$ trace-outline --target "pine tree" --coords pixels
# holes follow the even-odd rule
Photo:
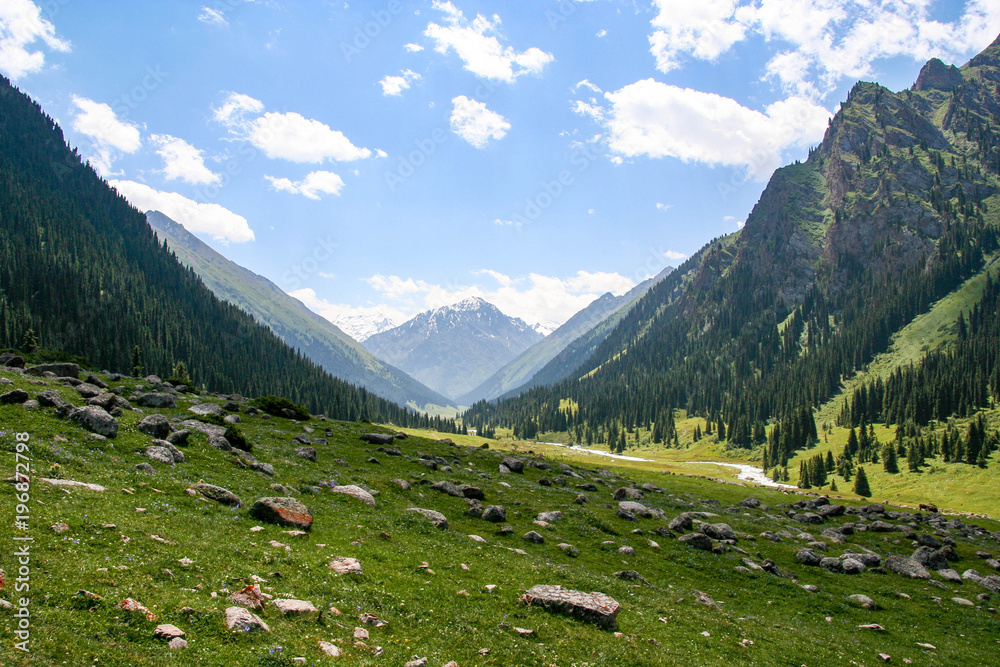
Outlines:
[[[132,356],[132,376],[138,378],[143,377],[142,353],[140,348],[137,344],[133,349]]]
[[[883,466],[885,471],[890,474],[895,474],[899,472],[896,448],[891,443],[883,446]]]
[[[831,492],[835,492],[838,491],[838,487],[837,487],[835,479],[831,480],[830,489]]]
[[[856,494],[863,497],[869,497],[872,495],[865,471],[863,467],[858,466],[856,470],[853,491]]]
[[[24,333],[19,349],[26,354],[30,354],[40,349],[40,343],[37,335],[33,328],[29,328]]]
[[[802,489],[811,489],[811,477],[809,467],[805,459],[800,462],[799,478],[798,487]]]

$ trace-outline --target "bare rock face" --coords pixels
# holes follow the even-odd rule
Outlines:
[[[287,497],[265,497],[257,500],[251,508],[250,514],[258,520],[307,530],[312,526],[313,518],[307,507],[295,498]]]
[[[597,625],[607,630],[616,630],[616,619],[621,607],[618,602],[606,594],[598,592],[587,593],[550,585],[536,585],[519,598],[519,602],[542,607],[549,611],[566,614]]]
[[[72,363],[53,363],[51,364],[40,364],[26,369],[26,374],[40,377],[47,372],[51,372],[58,377],[67,377],[78,378],[81,372],[80,366]]]
[[[913,87],[916,91],[936,90],[951,91],[963,82],[963,77],[960,70],[953,65],[946,65],[939,59],[933,58],[923,66]]]

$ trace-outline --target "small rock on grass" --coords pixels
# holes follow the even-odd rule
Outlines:
[[[319,648],[322,653],[329,657],[337,658],[341,656],[341,652],[340,648],[333,644],[328,642],[320,641],[319,644]]]
[[[227,628],[231,631],[248,633],[261,631],[266,632],[270,632],[269,626],[261,619],[256,615],[241,607],[228,607],[225,612],[225,620]]]
[[[156,627],[154,631],[154,637],[168,639],[180,638],[185,636],[185,632],[171,624],[161,624]]]
[[[328,566],[338,575],[345,574],[362,574],[362,565],[358,559],[346,557],[337,557],[330,561]]]

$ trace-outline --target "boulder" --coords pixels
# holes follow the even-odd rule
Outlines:
[[[374,497],[367,491],[356,485],[345,485],[343,486],[335,486],[331,488],[331,492],[344,494],[353,497],[374,508],[376,505]]]
[[[229,506],[238,507],[242,505],[240,498],[225,488],[209,484],[200,483],[190,487],[195,491],[206,498],[215,502]]]
[[[870,610],[876,610],[879,608],[872,598],[862,594],[856,594],[848,596],[847,600],[854,606]]]
[[[739,506],[750,509],[755,509],[761,507],[761,502],[756,497],[750,496],[743,500],[738,503]]]
[[[257,499],[250,510],[250,515],[261,521],[308,530],[312,526],[313,518],[307,507],[302,503],[294,498],[286,497],[265,497]]]
[[[796,554],[796,559],[803,564],[809,566],[819,566],[822,558],[810,549],[801,549]]]
[[[25,368],[26,362],[23,357],[14,353],[2,353],[0,356],[0,366],[3,366],[11,368]]]
[[[186,446],[191,433],[188,429],[183,429],[169,434],[165,439],[174,446]]]
[[[349,574],[354,574],[361,575],[363,572],[361,563],[358,559],[346,557],[338,557],[333,559],[329,562],[328,567],[334,570],[337,575]]]
[[[523,535],[523,539],[529,542],[536,544],[541,544],[545,541],[543,536],[535,531],[529,531]]]
[[[418,513],[430,520],[433,526],[443,530],[448,529],[448,522],[446,517],[439,512],[433,510],[417,508],[407,508],[407,511]]]
[[[689,533],[678,538],[678,541],[689,545],[695,548],[708,551],[712,550],[713,546],[712,540],[706,535],[702,533]]]
[[[500,465],[505,466],[510,472],[517,473],[523,473],[524,469],[524,462],[518,458],[512,457],[507,457],[502,460]]]
[[[621,501],[619,504],[619,509],[626,512],[632,513],[632,514],[646,518],[652,518],[653,512],[646,506],[640,503],[632,501]]]
[[[256,615],[244,608],[234,606],[226,609],[225,614],[225,622],[228,629],[234,632],[249,633],[261,631],[266,632],[270,632],[269,626],[261,619]]]
[[[694,524],[690,513],[685,513],[680,514],[669,522],[668,527],[671,530],[679,532],[690,530]]]
[[[58,392],[53,389],[48,389],[39,393],[36,398],[41,405],[46,407],[65,408],[71,407],[71,404],[62,397]]]
[[[85,399],[91,399],[99,396],[104,392],[97,386],[85,382],[75,386],[76,391]]]
[[[314,619],[319,616],[319,612],[312,602],[292,599],[276,599],[271,603],[279,612],[284,617],[304,617],[308,619]]]
[[[867,569],[864,563],[857,559],[848,557],[843,559],[841,565],[841,571],[845,574],[851,575],[864,573]]]
[[[158,414],[154,414],[144,417],[136,427],[142,433],[158,439],[166,439],[171,433],[173,428],[169,421],[164,415]]]
[[[504,507],[500,505],[490,505],[485,508],[483,512],[482,518],[487,521],[497,523],[501,523],[506,521],[506,511]]]
[[[29,394],[25,391],[21,389],[16,389],[0,395],[0,404],[4,404],[8,405],[15,404],[21,404],[29,400]]]
[[[709,537],[716,540],[729,540],[736,541],[737,537],[736,533],[728,524],[722,523],[711,524],[707,523],[703,523],[699,529]]]
[[[621,607],[614,599],[603,593],[597,592],[587,593],[563,588],[560,586],[536,585],[519,598],[519,602],[530,605],[539,606],[551,612],[566,614],[597,625],[605,629],[613,630],[617,628],[616,619]]]
[[[622,487],[617,489],[613,493],[613,499],[617,501],[622,501],[626,500],[639,501],[644,499],[644,496],[641,490],[629,487]]]
[[[114,438],[117,434],[119,425],[118,421],[102,408],[95,406],[86,406],[88,407],[78,408],[69,414],[69,419],[78,424],[88,431],[109,438]]]
[[[441,481],[433,484],[430,488],[454,497],[465,497],[461,489],[453,483],[449,481]]]
[[[188,407],[188,412],[200,416],[212,415],[222,417],[226,415],[225,411],[220,405],[213,403],[202,403]]]
[[[485,500],[485,494],[479,487],[463,484],[458,486],[464,497],[468,499],[481,500]]]
[[[176,407],[176,399],[172,395],[164,393],[145,393],[134,398],[134,402],[138,405],[144,407],[157,409],[172,408]]]
[[[542,512],[537,515],[536,519],[540,521],[544,521],[548,523],[555,523],[561,521],[563,518],[563,513],[560,511],[550,511],[546,512]]]
[[[385,445],[392,444],[396,438],[395,434],[364,433],[359,437],[367,443],[379,445]]]
[[[295,449],[295,454],[299,457],[313,462],[317,461],[317,451],[315,448],[306,446],[307,447],[299,447]]]
[[[145,449],[145,454],[150,460],[162,463],[170,464],[174,464],[174,458],[170,450],[160,446],[152,445]]]
[[[156,439],[152,441],[152,445],[161,447],[166,449],[172,454],[174,464],[184,462],[185,458],[184,454],[171,443],[166,440]]]
[[[884,566],[889,570],[907,578],[916,579],[930,579],[931,575],[923,565],[910,558],[904,558],[893,555],[885,559]]]
[[[927,546],[920,546],[910,558],[930,570],[940,570],[949,568],[947,559],[941,550],[935,550]]]
[[[818,507],[816,511],[822,518],[827,518],[841,516],[845,513],[846,509],[844,505],[829,504]]]
[[[49,371],[58,377],[65,377],[78,378],[81,372],[80,366],[72,363],[54,363],[50,364],[42,364],[26,368],[25,372],[26,374],[40,377]]]

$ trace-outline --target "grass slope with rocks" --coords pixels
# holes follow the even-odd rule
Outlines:
[[[7,665],[448,665],[776,665],[879,664],[881,654],[920,665],[985,664],[995,658],[1000,627],[995,609],[1000,579],[988,578],[998,564],[1000,524],[845,502],[842,516],[818,498],[642,470],[563,464],[522,452],[523,472],[502,472],[501,461],[511,453],[414,436],[378,444],[364,442],[362,434],[395,430],[314,417],[301,421],[256,411],[241,397],[181,394],[161,382],[98,374],[94,379],[124,398],[114,438],[94,437],[62,409],[32,403],[41,392],[83,407],[93,385],[0,368],[0,437],[6,478],[15,475],[16,433],[28,433],[31,471],[29,532],[14,527],[18,491],[12,483],[0,484],[0,566],[6,573],[0,612],[0,663]],[[540,584],[608,595],[621,605],[615,630],[518,601],[528,589]],[[14,649],[18,599],[13,537],[31,535],[30,654]],[[256,520],[249,510],[262,497],[296,497],[314,518],[308,532]],[[234,594],[257,584],[264,608],[254,610],[270,631],[229,631],[224,620]],[[154,414],[191,433],[166,464],[151,459],[153,437],[138,428]],[[224,451],[225,442],[198,429],[236,421],[253,452]],[[506,520],[492,523],[478,514],[464,485],[481,490],[480,506],[503,505]],[[193,489],[198,483],[223,487],[240,499],[239,507],[216,502]],[[184,631],[187,648],[172,649],[153,632],[162,623]],[[310,601],[317,612],[284,617],[274,599]],[[338,574],[329,564],[337,558],[358,559],[362,574]],[[175,407],[138,407],[152,390],[172,397]],[[370,492],[373,505],[332,489],[351,484]],[[99,484],[103,491],[48,483],[42,478]],[[444,529],[410,507],[438,512],[448,520]],[[127,598],[142,604],[154,618],[118,607]],[[191,423],[193,405],[214,417]],[[937,570],[920,568],[908,558],[914,553]],[[890,566],[929,577],[911,580]],[[95,401],[113,405],[99,386]],[[251,605],[256,588],[240,601]]]

